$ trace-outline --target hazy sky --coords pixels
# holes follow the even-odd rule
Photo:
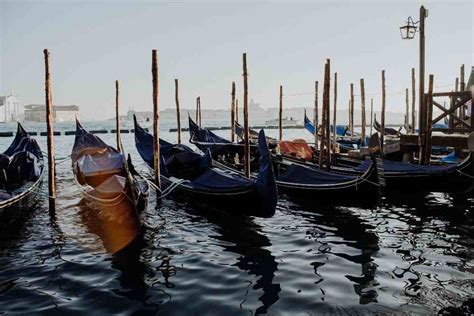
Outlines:
[[[80,106],[83,118],[102,119],[114,115],[114,80],[121,80],[121,102],[124,113],[128,108],[151,110],[151,50],[156,48],[159,54],[160,108],[174,108],[174,78],[180,79],[180,99],[183,108],[194,107],[195,99],[200,94],[202,108],[229,108],[231,81],[236,80],[238,97],[242,99],[242,53],[247,51],[249,71],[249,96],[267,107],[277,106],[279,84],[284,85],[285,107],[312,106],[314,80],[321,80],[325,59],[331,58],[331,72],[338,71],[338,108],[347,108],[350,82],[354,82],[359,95],[359,78],[365,78],[367,99],[374,93],[376,108],[380,106],[381,70],[386,69],[387,110],[401,112],[404,108],[404,89],[410,85],[410,69],[418,66],[418,37],[413,41],[401,40],[399,29],[409,15],[418,20],[420,1],[211,1],[44,1],[0,0],[0,95],[14,92],[24,104],[44,102],[44,65],[42,49],[49,48],[51,53],[54,104],[75,104]],[[465,63],[467,77],[473,63],[473,37],[474,0],[469,0],[423,1],[429,12],[426,25],[426,70],[435,75],[435,90],[452,90],[461,64]]]

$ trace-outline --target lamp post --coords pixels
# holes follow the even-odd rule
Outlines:
[[[423,145],[425,141],[424,137],[425,133],[426,126],[426,110],[424,96],[425,63],[425,20],[428,15],[428,11],[424,6],[420,6],[419,18],[419,22],[414,22],[411,17],[408,18],[406,24],[400,27],[400,32],[403,39],[413,39],[417,31],[420,33],[419,38],[419,131],[420,145],[424,146]],[[418,28],[418,23],[419,25],[419,31]]]

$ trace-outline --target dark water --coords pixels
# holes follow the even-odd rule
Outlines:
[[[416,193],[383,198],[375,208],[340,207],[321,207],[316,200],[304,206],[284,198],[280,199],[275,217],[265,219],[247,217],[238,218],[165,200],[157,207],[152,194],[148,209],[141,215],[144,235],[118,255],[108,254],[101,238],[93,232],[73,181],[71,167],[68,161],[58,165],[58,206],[55,214],[50,215],[43,201],[0,235],[0,313],[95,314],[208,314],[212,315],[345,313],[350,314],[391,313],[433,313],[446,306],[459,305],[473,294],[474,282],[474,240],[472,202],[464,197],[433,193],[424,196]],[[71,151],[73,137],[57,137],[57,158],[65,157]],[[123,139],[126,151],[131,152],[139,169],[144,167],[134,149],[133,134],[124,134]],[[11,139],[0,139],[0,148],[4,149]],[[102,137],[113,145],[114,135],[108,134]],[[163,138],[173,139],[175,135],[164,133]],[[39,137],[41,145],[45,148],[45,139]],[[293,131],[298,137],[302,131]]]

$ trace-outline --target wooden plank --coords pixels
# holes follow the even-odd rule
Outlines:
[[[433,93],[433,97],[448,97],[452,96],[457,97],[462,97],[469,96],[471,93],[468,91],[459,91],[455,92],[451,91],[452,92],[441,92]]]

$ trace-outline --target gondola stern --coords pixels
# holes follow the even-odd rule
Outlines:
[[[262,129],[259,133],[259,137],[258,148],[260,154],[259,163],[259,174],[256,183],[257,188],[262,211],[262,216],[267,217],[272,216],[275,212],[276,207],[278,200],[278,191],[273,169],[270,152],[269,151],[264,131]]]

